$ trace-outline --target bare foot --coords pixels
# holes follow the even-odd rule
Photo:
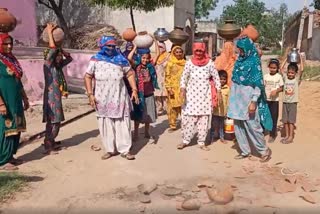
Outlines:
[[[11,171],[17,170],[20,169],[11,163],[8,163],[0,167],[0,170]]]

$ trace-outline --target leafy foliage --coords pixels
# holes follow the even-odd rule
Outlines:
[[[215,6],[216,7],[219,0],[196,0],[195,3],[195,17],[196,19],[207,18],[209,15],[210,11],[214,10]]]
[[[272,8],[271,10],[267,10],[264,3],[258,0],[233,0],[235,4],[224,7],[221,19],[233,19],[236,23],[242,27],[244,27],[248,24],[252,24],[256,26],[260,34],[259,42],[266,46],[276,46],[281,40],[282,34],[283,24],[287,23],[288,15],[288,8],[286,4],[281,4],[279,8]]]
[[[314,5],[315,9],[316,9],[320,10],[320,0],[314,0]]]
[[[156,10],[158,8],[165,7],[173,5],[174,1],[175,0],[91,0],[91,2],[98,4],[103,4],[116,9],[128,9],[132,8],[134,10],[149,12]]]

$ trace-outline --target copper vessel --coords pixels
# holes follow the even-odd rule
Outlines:
[[[7,8],[0,8],[0,32],[5,33],[6,33],[10,32],[14,30],[17,24],[17,21],[15,17],[9,12]]]
[[[189,34],[184,31],[183,32],[183,28],[178,26],[175,26],[174,30],[169,33],[169,39],[173,44],[177,45],[181,45],[185,43],[189,40]]]
[[[225,24],[218,28],[217,31],[219,35],[220,36],[225,39],[228,40],[232,40],[240,35],[241,31],[241,28],[235,24],[234,20],[225,20]]]

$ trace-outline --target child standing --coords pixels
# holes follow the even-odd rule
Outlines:
[[[221,90],[222,100],[218,103],[217,107],[214,107],[213,115],[212,120],[212,125],[211,134],[212,142],[217,139],[220,139],[221,143],[226,143],[225,139],[224,138],[224,122],[227,114],[228,102],[229,98],[230,90],[229,86],[227,85],[228,75],[226,71],[225,70],[221,70],[218,72],[219,74],[221,86]]]
[[[134,132],[133,141],[137,141],[139,136],[139,132],[138,131],[140,123],[145,123],[145,138],[148,139],[152,138],[150,134],[150,123],[156,122],[157,116],[156,108],[155,99],[154,93],[155,89],[159,89],[157,81],[157,77],[155,68],[151,61],[150,49],[147,48],[143,49],[141,48],[137,49],[137,47],[134,43],[134,49],[129,53],[128,59],[135,71],[137,87],[138,89],[139,105],[134,104],[134,110],[132,116],[133,121],[134,119]],[[137,62],[133,58],[133,54],[137,51],[138,55]]]
[[[293,143],[294,135],[294,129],[296,121],[297,113],[297,106],[299,98],[299,91],[300,79],[302,75],[303,69],[303,63],[301,59],[301,65],[300,70],[296,63],[291,63],[288,65],[287,72],[284,76],[284,93],[283,102],[282,121],[284,124],[286,136],[280,141],[285,144]]]
[[[269,62],[268,66],[269,70],[269,73],[264,75],[264,81],[267,99],[268,106],[272,117],[273,123],[273,128],[271,132],[269,134],[269,138],[268,143],[273,143],[275,140],[277,136],[277,125],[279,113],[279,93],[283,91],[283,85],[284,85],[282,76],[279,72],[280,67],[280,63],[278,59],[271,59]]]

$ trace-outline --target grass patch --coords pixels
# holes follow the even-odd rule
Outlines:
[[[27,179],[26,177],[15,172],[0,172],[0,202],[2,202],[11,197],[16,192],[20,191],[27,183]]]
[[[304,69],[302,77],[304,79],[309,79],[316,76],[320,75],[320,66],[306,66]]]

